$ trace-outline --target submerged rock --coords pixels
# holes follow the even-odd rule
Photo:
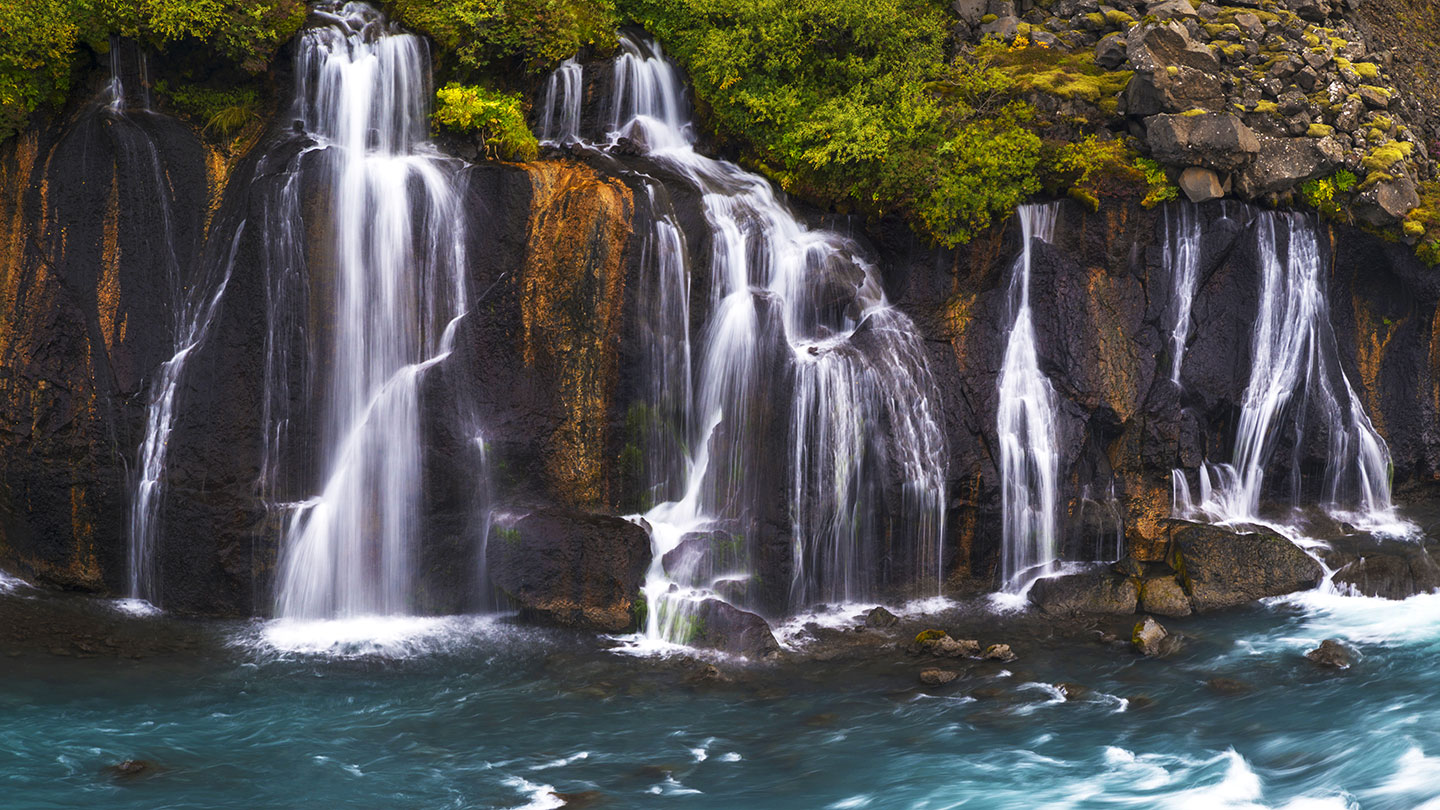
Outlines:
[[[523,616],[559,626],[614,632],[624,632],[634,624],[633,606],[652,556],[648,534],[641,526],[620,518],[547,509],[534,511],[515,521],[497,520],[491,532],[486,557],[491,581],[519,605]]]
[[[138,759],[134,760],[127,760],[106,767],[104,771],[114,779],[124,781],[154,775],[165,769],[153,761]]]
[[[1335,639],[1326,639],[1315,649],[1308,651],[1305,655],[1307,659],[1322,667],[1338,669],[1347,669],[1351,664],[1351,654],[1348,648]]]
[[[865,626],[873,628],[886,628],[894,626],[899,622],[899,618],[882,606],[878,606],[867,612],[865,620]]]
[[[1323,567],[1289,540],[1272,531],[1258,527],[1245,534],[1209,525],[1182,523],[1172,530],[1169,562],[1176,571],[1196,613],[1244,604],[1258,599],[1312,589],[1323,580]]]
[[[1221,677],[1216,677],[1206,681],[1206,686],[1214,692],[1221,695],[1232,696],[1245,694],[1253,690],[1253,686],[1247,682],[1236,679]]]
[[[1395,600],[1401,600],[1417,594],[1430,592],[1440,588],[1440,566],[1425,548],[1408,545],[1385,544],[1380,551],[1344,565],[1332,576],[1332,581],[1338,585],[1350,587],[1362,595]]]
[[[933,686],[937,686],[947,684],[959,677],[959,673],[955,671],[936,668],[928,668],[920,672],[919,677],[922,684]]]
[[[1018,657],[1012,650],[1010,645],[1001,643],[991,645],[985,649],[983,655],[984,659],[1005,662],[1016,661]]]
[[[1164,644],[1169,635],[1165,628],[1151,617],[1147,617],[1136,624],[1132,632],[1131,642],[1136,651],[1148,657],[1154,657],[1162,655],[1165,651]]]

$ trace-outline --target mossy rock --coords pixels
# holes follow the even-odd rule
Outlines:
[[[913,642],[916,645],[923,645],[927,643],[936,641],[949,636],[946,631],[935,629],[928,629],[918,633]]]

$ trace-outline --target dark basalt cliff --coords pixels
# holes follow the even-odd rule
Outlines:
[[[304,217],[308,231],[288,246],[266,236],[264,201],[280,195],[307,140],[280,114],[245,157],[231,165],[191,126],[143,109],[119,117],[93,102],[0,145],[0,565],[40,584],[111,594],[124,592],[130,506],[151,383],[172,354],[181,301],[196,289],[220,295],[213,326],[188,363],[170,436],[158,566],[164,607],[182,612],[241,615],[270,612],[280,529],[271,504],[303,498],[317,483],[306,450],[318,429],[305,397],[307,357],[267,366],[271,309],[281,307],[280,329],[313,337],[332,303],[322,216]],[[685,231],[693,272],[689,315],[696,332],[709,314],[708,245],[700,201],[644,157],[552,152],[529,164],[474,163],[463,171],[471,309],[456,327],[454,352],[423,372],[424,525],[418,610],[453,611],[479,607],[488,587],[477,580],[485,539],[484,507],[509,515],[544,509],[558,526],[578,513],[630,514],[654,503],[640,460],[646,442],[662,440],[648,417],[643,347],[652,339],[644,244],[658,203],[667,206]],[[1164,209],[1062,203],[1054,243],[1037,246],[1033,283],[1041,367],[1059,394],[1061,498],[1066,552],[1087,559],[1123,546],[1141,561],[1163,559],[1173,470],[1228,456],[1246,383],[1258,295],[1257,208],[1218,200],[1197,207],[1204,235],[1191,334],[1179,388],[1169,381],[1172,273],[1165,263]],[[992,585],[1001,541],[995,385],[1010,323],[1005,286],[1021,240],[1012,220],[960,250],[936,250],[890,222],[864,228],[811,211],[812,221],[854,232],[883,273],[889,298],[916,321],[925,339],[950,453],[945,568],[952,581]],[[1406,247],[1346,226],[1321,225],[1325,284],[1341,364],[1393,454],[1396,491],[1427,486],[1440,476],[1440,279]],[[759,446],[773,448],[774,468],[746,471],[765,508],[749,550],[773,583],[785,583],[791,559],[783,487],[790,414],[778,406],[748,427]],[[1303,488],[1316,488],[1326,462],[1322,436],[1278,451],[1299,459]],[[291,458],[267,458],[263,433],[267,408],[286,408]],[[280,250],[300,249],[302,276],[276,277]],[[299,188],[302,211],[326,211],[325,188]],[[779,611],[785,593],[755,594],[752,604]],[[900,572],[904,550],[887,547],[880,565]],[[837,282],[834,306],[846,307],[857,291]],[[609,593],[609,626],[627,607]],[[652,176],[671,191],[662,202],[650,194]]]

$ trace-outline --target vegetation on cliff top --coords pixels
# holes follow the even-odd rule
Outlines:
[[[162,52],[184,41],[202,45],[205,51],[250,74],[264,72],[278,47],[292,37],[302,24],[307,10],[304,0],[0,0],[0,141],[22,128],[31,113],[44,104],[62,104],[72,85],[77,62],[109,52],[109,37],[120,36],[139,41],[148,49]]]
[[[455,132],[475,134],[490,155],[510,160],[533,160],[537,155],[539,145],[526,120],[523,101],[519,95],[502,93],[478,86],[468,86],[452,82],[437,90],[437,106],[433,116],[434,123],[440,127]]]
[[[941,3],[930,0],[625,0],[621,10],[653,33],[686,68],[715,132],[740,146],[751,162],[790,191],[829,204],[873,214],[898,212],[940,243],[953,245],[968,240],[992,219],[1041,189],[1037,175],[1042,143],[1026,125],[1031,109],[1007,96],[1014,82],[998,69],[947,55],[948,17]]]
[[[446,57],[452,60],[451,71],[466,77],[483,72],[500,79],[503,70],[518,67],[531,74],[548,70],[587,47],[613,49],[620,19],[613,0],[390,0],[385,4],[395,20],[432,38]]]

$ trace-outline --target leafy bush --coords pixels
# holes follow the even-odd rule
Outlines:
[[[523,102],[518,94],[506,94],[475,86],[466,86],[451,82],[437,91],[437,108],[432,117],[436,125],[456,132],[477,134],[491,153],[510,160],[534,160],[538,153],[538,144],[525,119]]]
[[[79,31],[71,13],[70,0],[0,0],[0,140],[4,140],[21,128],[31,112],[44,103],[55,103],[62,100],[69,86],[70,56],[76,46]]]
[[[1179,187],[1171,181],[1163,166],[1153,160],[1145,158],[1137,158],[1134,162],[1135,167],[1144,174],[1148,191],[1141,204],[1148,209],[1177,199],[1179,194]]]
[[[1343,195],[1356,187],[1358,181],[1354,173],[1341,169],[1328,178],[1311,180],[1303,183],[1300,189],[1302,200],[1323,215],[1332,218],[1340,217],[1342,211]]]
[[[1137,153],[1126,142],[1116,139],[1104,140],[1092,135],[1079,142],[1062,144],[1048,148],[1043,160],[1047,191],[1058,194],[1062,191],[1094,211],[1099,210],[1101,196],[1118,196],[1138,188],[1148,188],[1147,175],[1137,164]]]
[[[295,34],[308,12],[304,0],[0,0],[0,140],[10,137],[40,105],[61,103],[69,89],[72,70],[83,45],[98,55],[108,52],[108,38],[116,35],[138,40],[151,50],[162,51],[181,41],[195,42],[252,74],[264,71],[277,48]]]
[[[972,61],[946,59],[949,19],[937,0],[622,0],[621,9],[653,34],[688,69],[696,94],[709,112],[708,121],[720,135],[739,143],[749,161],[787,189],[835,206],[874,214],[899,213],[941,244],[965,242],[992,219],[1039,189],[1035,173],[1040,151],[1040,139],[1025,127],[1030,108],[1004,97],[1013,82],[998,71]]]
[[[619,23],[613,0],[390,0],[387,4],[394,19],[410,28],[428,35],[448,54],[453,55],[462,71],[500,69],[514,62],[532,73],[547,70],[587,46],[615,47],[615,31]]]

